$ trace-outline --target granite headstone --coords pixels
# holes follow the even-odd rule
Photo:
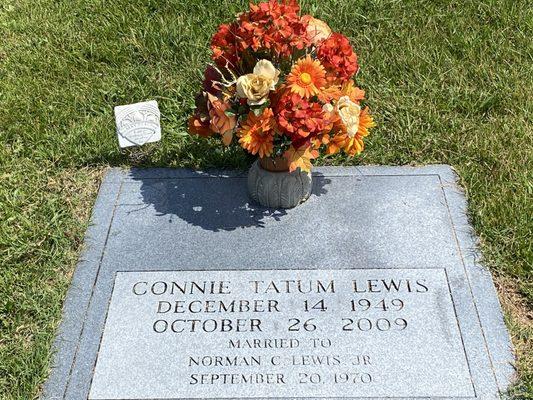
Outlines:
[[[198,172],[171,169],[111,170],[103,181],[86,238],[86,249],[80,261],[65,303],[63,321],[55,344],[56,358],[42,398],[47,400],[236,399],[335,398],[370,399],[495,399],[505,392],[514,375],[512,350],[490,274],[480,265],[474,237],[466,216],[466,202],[452,170],[448,166],[315,168],[313,194],[307,202],[291,210],[269,210],[248,202],[245,172]]]

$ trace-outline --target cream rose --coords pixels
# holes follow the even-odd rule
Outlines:
[[[277,83],[279,79],[280,71],[276,69],[270,61],[264,59],[257,62],[254,68],[253,73],[255,75],[262,76],[267,78],[271,80],[271,85],[270,90],[274,90]]]
[[[270,61],[266,60],[259,60],[254,67],[253,73],[241,76],[237,80],[236,85],[237,95],[241,98],[246,98],[249,105],[260,105],[266,102],[270,91],[275,89],[276,84],[278,83],[280,71],[276,69]]]
[[[361,107],[357,104],[350,100],[349,96],[342,96],[338,101],[336,105],[336,110],[342,122],[346,128],[349,137],[354,137],[357,133],[359,126],[359,120],[361,111]]]
[[[332,33],[331,28],[323,21],[310,16],[309,15],[308,20],[307,34],[313,44],[317,45],[324,40],[328,38]]]
[[[261,75],[249,74],[237,78],[237,93],[239,97],[246,98],[249,105],[260,105],[266,102],[268,94],[271,89],[271,80]]]

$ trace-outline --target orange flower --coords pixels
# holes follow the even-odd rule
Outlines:
[[[351,99],[350,100],[356,103],[358,103],[365,98],[365,91],[361,89],[356,86],[353,80],[350,80],[344,84],[343,85],[341,89],[341,96],[339,96],[339,98],[342,96],[347,96]]]
[[[376,124],[374,121],[372,116],[370,115],[368,107],[366,107],[361,111],[359,127],[357,134],[363,136],[361,137],[365,137],[369,135],[368,129],[372,128],[376,126]]]
[[[222,134],[224,144],[229,145],[233,136],[233,130],[236,125],[236,116],[225,114],[231,107],[229,103],[223,102],[216,97],[208,93],[208,105],[210,120],[210,129],[214,132]]]
[[[347,135],[345,134],[338,134],[332,137],[327,145],[327,148],[326,153],[329,155],[335,154],[339,152],[345,145],[347,139]]]
[[[310,141],[311,145],[313,149],[318,150],[320,149],[322,145],[326,145],[327,146],[330,142],[330,135],[327,133],[321,133],[318,135]]]
[[[273,146],[275,122],[273,112],[271,108],[265,108],[261,114],[257,116],[253,111],[249,113],[246,120],[242,122],[237,134],[239,137],[239,144],[253,155],[259,154],[260,157],[267,157],[271,155],[273,150]]]
[[[284,157],[286,158],[289,163],[289,172],[292,172],[299,168],[303,171],[311,172],[312,165],[311,160],[317,158],[319,154],[318,151],[313,149],[309,146],[304,145],[297,149],[291,145],[289,149],[284,153]]]
[[[321,91],[318,95],[318,99],[322,102],[325,103],[329,103],[334,100],[338,100],[342,95],[341,87],[338,85],[330,84],[328,83]]]
[[[196,134],[203,137],[207,137],[212,135],[214,133],[210,129],[210,125],[209,118],[202,116],[198,114],[194,114],[189,118],[188,123],[189,132],[192,134]]]
[[[292,92],[297,94],[304,98],[309,98],[320,93],[321,89],[326,83],[324,67],[317,60],[313,60],[308,54],[307,57],[301,59],[295,64],[287,78],[288,86]]]
[[[358,129],[356,134],[352,137],[346,134],[345,141],[343,145],[343,148],[346,153],[351,156],[354,156],[362,152],[364,145],[363,138],[369,135],[368,129],[374,127],[375,123],[372,117],[368,112],[368,108],[364,108],[361,112],[359,118],[359,124]]]

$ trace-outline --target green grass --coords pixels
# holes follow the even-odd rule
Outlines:
[[[188,138],[184,123],[192,108],[202,70],[208,58],[208,40],[218,24],[246,6],[244,1],[207,0],[3,0],[0,5],[0,342],[0,399],[35,399],[48,372],[49,347],[61,313],[61,305],[77,257],[102,170],[105,166],[147,165],[245,168],[251,160],[237,149],[221,149],[217,142]],[[468,194],[472,221],[481,239],[486,264],[496,276],[509,327],[519,355],[518,364],[520,380],[512,391],[516,398],[533,398],[533,278],[532,273],[533,191],[533,9],[527,0],[406,1],[402,0],[306,0],[303,6],[352,38],[362,65],[359,84],[368,91],[370,105],[379,124],[368,141],[366,153],[351,161],[338,156],[318,160],[323,164],[402,164],[449,163],[458,170]],[[120,153],[114,135],[113,106],[148,99],[158,99],[163,117],[164,134],[162,143]]]

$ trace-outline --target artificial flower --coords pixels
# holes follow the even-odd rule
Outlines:
[[[240,28],[237,33],[240,40],[239,44],[245,50],[249,45],[255,52],[264,51],[271,52],[277,58],[286,57],[290,57],[295,49],[303,50],[309,43],[306,33],[307,26],[304,20],[300,16],[300,8],[296,1],[284,1],[270,0],[256,4],[250,4],[250,12],[241,14],[239,17]]]
[[[327,144],[329,141],[327,134],[333,130],[339,119],[339,117],[334,106],[330,103],[325,103],[322,107],[324,121],[323,128],[321,134],[319,134],[320,138],[319,138],[322,144]]]
[[[235,23],[229,24],[221,24],[211,41],[212,58],[220,67],[231,67],[235,68],[237,65],[239,60],[238,51],[236,40],[236,32],[239,24]]]
[[[210,64],[206,69],[204,73],[204,80],[202,86],[204,91],[213,95],[216,96],[221,92],[220,82],[223,78],[223,77],[219,70]]]
[[[297,94],[304,98],[309,98],[319,94],[322,87],[325,85],[326,81],[325,76],[326,74],[324,69],[320,62],[311,58],[309,54],[296,62],[287,78],[288,86],[292,92]]]
[[[196,134],[200,136],[205,137],[211,136],[214,132],[210,128],[210,122],[209,118],[196,113],[191,116],[188,121],[188,128],[191,133]]]
[[[254,112],[250,112],[238,131],[237,134],[239,138],[239,144],[253,155],[257,154],[261,157],[267,157],[271,155],[273,150],[273,146],[275,122],[272,109],[266,107],[261,114],[256,116]]]
[[[364,149],[364,137],[368,135],[368,130],[375,125],[367,109],[360,107],[366,93],[356,86],[353,78],[358,70],[357,56],[348,38],[339,33],[333,33],[327,23],[309,15],[302,16],[296,0],[260,0],[251,4],[248,11],[239,13],[233,22],[220,25],[211,42],[213,64],[205,70],[201,93],[195,98],[196,110],[188,122],[190,133],[202,136],[220,134],[224,144],[229,145],[236,134],[240,146],[261,158],[285,152],[293,171],[296,167],[308,170],[318,150],[331,154],[343,151],[352,157]]]
[[[357,134],[359,127],[359,119],[361,112],[361,107],[356,103],[352,102],[348,96],[342,96],[338,101],[336,105],[336,111],[339,116],[341,121],[344,126],[349,137],[353,137]]]
[[[351,138],[346,138],[344,143],[343,145],[343,149],[346,154],[352,157],[361,153],[364,149],[364,142],[362,138],[360,137],[355,137]]]
[[[275,68],[271,61],[264,59],[257,61],[252,74],[265,77],[271,80],[271,85],[270,90],[274,90],[276,85],[279,80],[280,71]]]
[[[289,172],[292,172],[299,168],[303,171],[310,172],[312,165],[311,160],[318,157],[318,152],[314,150],[309,146],[304,145],[298,148],[291,146],[284,154],[284,156],[287,160],[289,164]]]
[[[275,112],[279,129],[285,134],[290,137],[294,145],[298,148],[305,143],[324,130],[327,124],[324,112],[320,103],[305,99],[295,94],[287,92],[277,101]]]
[[[220,26],[211,43],[212,57],[219,66],[232,66],[236,68],[243,59],[242,55],[252,49],[255,53],[266,52],[279,59],[290,57],[295,49],[301,50],[311,44],[306,33],[307,27],[306,21],[300,17],[300,10],[296,1],[284,1],[270,0],[256,4],[250,4],[250,11],[239,14],[236,21],[230,25],[225,24]]]
[[[347,96],[349,97],[351,101],[358,103],[359,102],[365,98],[365,91],[361,89],[356,86],[355,85],[354,81],[350,79],[350,80],[344,83],[341,88],[339,92],[341,96]]]
[[[345,146],[347,138],[347,135],[342,133],[343,134],[332,135],[334,136],[330,137],[328,143],[327,142],[326,154],[330,155],[338,153],[341,149]]]
[[[223,137],[223,143],[228,146],[232,138],[232,132],[236,125],[237,121],[235,115],[228,114],[227,111],[232,107],[228,102],[223,102],[215,96],[208,94],[208,105],[210,121],[210,128],[213,132],[220,133]]]
[[[365,137],[369,135],[368,129],[375,127],[376,125],[372,116],[370,115],[368,107],[365,107],[361,112],[359,119],[359,126],[357,134],[363,137]]]
[[[343,35],[339,33],[333,33],[329,38],[321,42],[318,48],[317,55],[318,58],[326,69],[328,73],[328,78],[333,81],[340,80],[341,82],[345,82],[352,78],[358,69],[357,57],[348,39]]]
[[[249,105],[260,105],[265,103],[268,99],[269,91],[274,90],[279,78],[280,71],[276,69],[270,61],[266,60],[260,60],[254,67],[253,73],[241,76],[237,79],[236,86],[237,95],[241,98],[246,98]]]
[[[334,84],[330,81],[329,83],[328,81],[317,96],[320,101],[324,103],[329,103],[334,100],[337,100],[342,96],[341,87],[342,86]]]
[[[318,150],[320,149],[322,145],[328,145],[331,139],[331,136],[327,133],[321,133],[311,140],[311,144],[313,148],[313,149]]]
[[[335,108],[331,103],[327,103],[323,105],[323,111],[326,113],[334,113],[332,112],[336,109]]]
[[[247,74],[239,77],[236,84],[237,94],[240,98],[246,98],[249,105],[260,105],[265,103],[268,99],[268,95],[271,89],[271,80],[263,76],[252,74]]]
[[[328,24],[321,20],[313,17],[309,15],[302,17],[307,23],[307,28],[306,32],[312,44],[317,45],[329,37],[332,33],[332,31]]]
[[[362,152],[364,148],[363,138],[369,135],[369,131],[367,130],[375,126],[372,116],[368,113],[368,108],[364,108],[361,112],[359,118],[359,122],[358,129],[356,133],[353,137],[347,136],[343,145],[343,149],[345,153],[351,156],[354,156]]]

